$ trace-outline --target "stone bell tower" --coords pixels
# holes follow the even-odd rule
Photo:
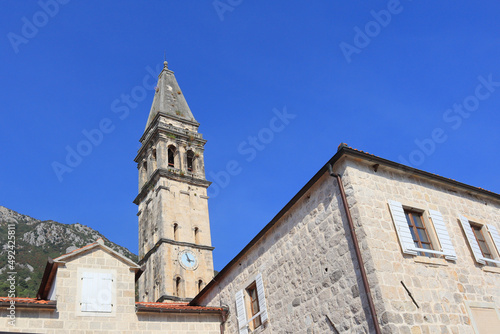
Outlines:
[[[206,142],[198,131],[199,123],[195,120],[173,73],[164,62],[164,68],[159,75],[156,90],[144,133],[140,139],[141,146],[135,159],[139,172],[139,193],[133,202],[139,206],[139,265],[145,265],[145,271],[139,280],[139,300],[147,302],[166,301],[187,301],[194,297],[214,276],[207,196],[207,188],[211,183],[205,179],[204,162],[204,146]]]

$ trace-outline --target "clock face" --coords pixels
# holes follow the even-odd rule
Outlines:
[[[179,254],[179,260],[182,266],[186,269],[193,270],[197,268],[198,264],[197,258],[195,254],[191,251],[187,250],[183,251]]]

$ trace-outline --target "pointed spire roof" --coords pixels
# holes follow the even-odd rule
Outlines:
[[[155,117],[160,112],[179,118],[195,122],[196,121],[182,93],[175,77],[173,71],[169,70],[167,61],[165,61],[163,70],[159,75],[156,90],[151,108],[146,126],[146,130],[148,128]]]

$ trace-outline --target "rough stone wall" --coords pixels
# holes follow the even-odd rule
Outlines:
[[[140,204],[139,231],[140,259],[155,245],[160,238],[175,240],[174,233],[174,224],[178,224],[178,241],[195,244],[195,238],[194,229],[198,228],[199,245],[211,246],[211,239],[206,192],[205,188],[162,178],[157,185]],[[146,263],[146,270],[139,280],[139,295],[140,301],[152,302],[156,301],[155,297],[164,295],[175,296],[174,277],[180,276],[182,280],[182,292],[180,298],[193,298],[198,292],[197,281],[201,279],[206,285],[213,277],[213,259],[211,250],[182,245],[163,243],[156,252],[152,254]],[[189,249],[198,256],[198,267],[194,270],[186,270],[180,264],[178,256],[181,251]],[[155,295],[155,285],[159,286],[159,293]]]
[[[238,333],[235,303],[235,293],[247,287],[248,280],[259,273],[263,276],[269,322],[254,332],[265,333],[370,333],[367,306],[353,247],[348,231],[348,227],[341,201],[336,180],[325,173],[316,183],[263,238],[256,243],[239,262],[234,265],[218,284],[201,299],[201,304],[214,306],[229,305],[230,312],[226,325],[227,333]],[[333,327],[328,318],[333,322]]]
[[[202,314],[190,315],[165,313],[157,314],[135,312],[135,293],[134,272],[125,264],[102,250],[95,250],[76,257],[63,267],[58,268],[56,295],[57,295],[57,311],[28,310],[20,308],[16,309],[16,327],[9,326],[6,310],[0,308],[0,331],[7,330],[13,332],[45,333],[56,334],[60,333],[91,334],[115,332],[124,333],[138,333],[147,334],[171,332],[186,334],[204,333],[209,334],[220,334],[220,320],[218,315],[208,315]],[[83,268],[114,271],[116,275],[116,299],[115,312],[104,316],[82,316],[78,314],[78,268]]]
[[[343,178],[355,223],[362,240],[363,255],[368,269],[371,286],[375,291],[377,311],[385,333],[474,333],[467,309],[467,304],[478,302],[500,308],[500,271],[496,268],[476,264],[458,219],[460,214],[468,217],[479,223],[496,225],[499,230],[500,203],[485,196],[476,196],[452,186],[444,186],[420,177],[381,166],[376,173],[371,165],[347,160],[347,165]],[[443,258],[430,258],[423,256],[403,255],[388,206],[388,200],[395,200],[407,206],[427,211],[436,210],[441,212],[451,239],[458,257],[456,261],[448,261]],[[408,287],[420,308],[416,307],[402,285],[401,280]],[[427,222],[427,228],[432,227],[431,223]],[[380,284],[373,287],[375,281]]]
[[[139,258],[141,259],[162,239],[211,247],[211,240],[206,187],[202,185],[197,185],[192,179],[205,180],[203,151],[204,152],[202,135],[197,132],[197,125],[171,117],[160,116],[155,125],[149,131],[142,143],[145,149],[140,151],[139,172],[139,189],[141,190],[157,167],[168,171],[169,176],[159,178],[154,185],[148,185],[148,192],[139,205]],[[198,281],[202,280],[204,286],[213,278],[213,265],[212,252],[206,247],[200,247],[170,243],[163,243],[155,253],[145,262],[146,270],[139,282],[139,301],[153,302],[163,295],[184,298],[193,298],[198,292]],[[185,270],[178,261],[179,253],[188,249],[197,255],[199,264],[196,270]],[[174,167],[168,166],[168,149],[171,145],[175,147]],[[190,173],[187,167],[187,155],[190,150],[194,154],[193,169]],[[174,282],[176,277],[181,277],[181,292],[177,295]],[[152,137],[156,126],[162,129],[160,134]],[[143,166],[143,158],[147,163],[147,172]],[[177,233],[174,237],[174,224],[177,224]],[[195,240],[195,228],[198,232],[198,240]],[[153,150],[156,150],[156,159],[154,159]]]

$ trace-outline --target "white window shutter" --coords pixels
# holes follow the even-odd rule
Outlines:
[[[442,249],[440,250],[444,253],[447,260],[456,260],[457,256],[452,243],[444,221],[442,215],[439,211],[429,210],[430,216],[431,218]]]
[[[267,321],[268,320],[268,316],[267,307],[265,296],[264,287],[261,273],[259,273],[256,278],[256,284],[257,292],[259,303],[259,309],[261,313],[260,318],[261,316],[261,322],[263,323]]]
[[[96,295],[97,303],[97,310],[95,311],[102,312],[112,312],[112,287],[113,279],[112,274],[108,273],[99,273],[99,287],[97,290],[97,297]]]
[[[409,228],[403,208],[401,203],[396,201],[390,200],[388,202],[390,210],[392,215],[396,230],[403,252],[403,253],[413,255],[417,255],[417,250],[416,252],[414,242]]]
[[[494,243],[498,253],[500,254],[500,235],[498,232],[498,231],[495,226],[491,225],[487,225],[487,228],[489,232]]]
[[[248,334],[247,317],[245,306],[244,295],[244,291],[240,289],[235,295],[236,306],[238,323],[239,330],[239,334]]]
[[[84,272],[82,275],[81,305],[81,312],[112,312],[112,287],[113,281],[112,274],[108,273]]]
[[[86,312],[92,312],[96,310],[96,299],[95,301],[96,290],[98,283],[98,277],[96,273],[88,272],[84,272],[82,275],[82,279],[81,302],[81,311]]]
[[[461,215],[460,215],[459,219],[473,253],[474,257],[476,261],[477,262],[481,264],[485,264],[482,254],[476,239],[469,222],[467,218]]]

